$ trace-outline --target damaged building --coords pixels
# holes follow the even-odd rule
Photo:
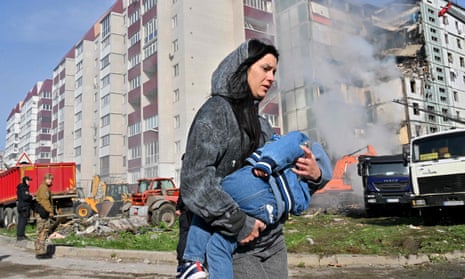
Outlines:
[[[282,124],[284,132],[296,129],[305,131],[313,137],[324,142],[332,156],[340,156],[365,144],[374,144],[383,153],[398,152],[400,145],[408,143],[410,138],[425,134],[464,126],[461,121],[465,113],[464,17],[465,9],[441,0],[396,1],[383,5],[371,1],[351,0],[286,0],[275,2],[275,15],[277,43],[281,53],[279,78],[281,93]]]
[[[407,143],[409,138],[440,131],[456,128],[463,128],[465,123],[465,44],[465,9],[446,1],[437,1],[425,0],[423,1],[405,1],[401,3],[394,3],[375,12],[371,17],[374,28],[378,28],[382,39],[379,43],[382,55],[395,56],[398,67],[402,74],[403,90],[403,97],[395,102],[405,107],[406,118],[403,127],[403,141]]]

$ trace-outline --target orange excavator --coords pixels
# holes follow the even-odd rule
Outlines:
[[[345,182],[347,167],[350,165],[358,163],[358,157],[361,155],[369,155],[374,156],[378,154],[375,149],[372,145],[368,145],[355,151],[349,154],[345,155],[337,161],[333,169],[333,174],[332,178],[325,186],[325,187],[314,193],[317,194],[321,194],[326,192],[345,191],[352,191],[352,185]],[[365,149],[368,150],[362,154],[357,154]]]

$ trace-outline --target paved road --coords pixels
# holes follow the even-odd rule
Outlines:
[[[58,256],[48,260],[39,260],[35,259],[30,243],[16,244],[10,240],[0,237],[0,278],[27,278],[135,278],[174,278],[175,267],[173,262],[152,264],[147,258],[131,262],[117,259],[101,258],[88,259],[84,248],[78,257]],[[379,266],[374,267],[369,265],[359,266],[349,266],[339,267],[335,266],[296,268],[290,268],[290,278],[320,278],[324,279],[335,278],[341,279],[382,278],[424,278],[428,279],[445,278],[465,279],[465,259],[460,259],[456,261],[442,264],[424,264],[404,266],[399,265]]]

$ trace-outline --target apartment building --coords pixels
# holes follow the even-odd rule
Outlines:
[[[51,130],[52,108],[52,79],[46,79],[38,91],[38,100],[37,104],[38,108],[37,117],[36,140],[35,140],[36,145],[33,153],[35,156],[35,162],[40,163],[46,163],[51,161]],[[33,129],[35,127],[30,127]],[[34,141],[32,138],[31,141]]]
[[[179,181],[181,159],[185,146],[189,127],[196,112],[210,94],[210,78],[213,71],[224,56],[247,38],[264,38],[273,39],[273,25],[271,1],[177,1],[161,1],[145,0],[143,1],[129,1],[127,6],[128,68],[128,128],[128,178],[131,183],[144,176],[170,176]],[[277,113],[277,106],[270,103],[267,114]]]
[[[13,165],[21,158],[23,154],[27,155],[27,159],[36,162],[49,162],[51,157],[50,150],[50,138],[51,116],[51,95],[52,81],[48,79],[36,83],[29,92],[27,92],[26,97],[14,107],[7,118],[6,133],[6,140],[4,158],[4,163],[9,166]]]
[[[310,135],[327,143],[330,150],[340,156],[349,151],[339,149],[343,145],[353,149],[355,145],[372,144],[387,145],[386,139],[394,135],[397,145],[408,143],[411,137],[464,125],[451,119],[462,117],[465,106],[461,97],[465,88],[462,61],[464,56],[463,27],[464,22],[463,9],[453,4],[449,10],[440,16],[440,11],[447,6],[448,1],[430,0],[393,2],[383,7],[374,2],[361,5],[359,1],[307,0],[275,1],[276,38],[282,54],[280,80],[283,126],[284,131],[296,129],[307,131]]]
[[[173,177],[179,182],[180,169],[189,127],[196,112],[210,95],[210,80],[212,72],[224,57],[247,38],[265,38],[274,41],[274,28],[271,0],[254,0],[238,1],[216,0],[193,1],[117,0],[64,56],[53,70],[51,83],[51,114],[50,138],[33,136],[41,142],[35,149],[40,154],[46,154],[45,145],[49,139],[52,162],[73,161],[77,164],[77,185],[88,191],[93,175],[99,175],[105,181],[127,181],[132,184],[142,177],[162,176]],[[260,111],[278,128],[278,94],[276,89],[264,103]],[[15,120],[17,114],[12,111],[10,129],[19,132]],[[14,133],[9,133],[8,147],[14,150],[15,142]],[[49,116],[45,112],[38,117],[45,119]],[[48,106],[50,102],[43,100],[41,106]],[[42,125],[41,130],[47,131],[47,127]]]
[[[412,137],[455,128],[463,128],[465,123],[464,113],[465,103],[463,96],[465,92],[465,34],[465,9],[445,1],[422,0],[424,1],[407,1],[401,5],[393,4],[377,11],[374,21],[374,25],[380,28],[380,34],[387,39],[383,50],[388,54],[396,56],[402,74],[403,98],[395,101],[405,107],[406,120],[403,125],[405,142]],[[396,15],[392,17],[394,11]]]
[[[20,114],[21,110],[22,102],[20,102],[13,108],[8,116],[6,123],[6,134],[4,155],[3,159],[4,163],[8,166],[14,165],[19,158],[20,154],[19,153],[19,143],[20,121]]]

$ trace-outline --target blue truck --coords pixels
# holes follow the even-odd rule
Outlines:
[[[364,191],[364,200],[366,212],[368,216],[390,215],[394,213],[401,213],[410,212],[411,204],[411,200],[413,196],[408,165],[405,166],[402,154],[384,155],[375,156],[361,155],[358,157],[357,172],[362,179]]]

